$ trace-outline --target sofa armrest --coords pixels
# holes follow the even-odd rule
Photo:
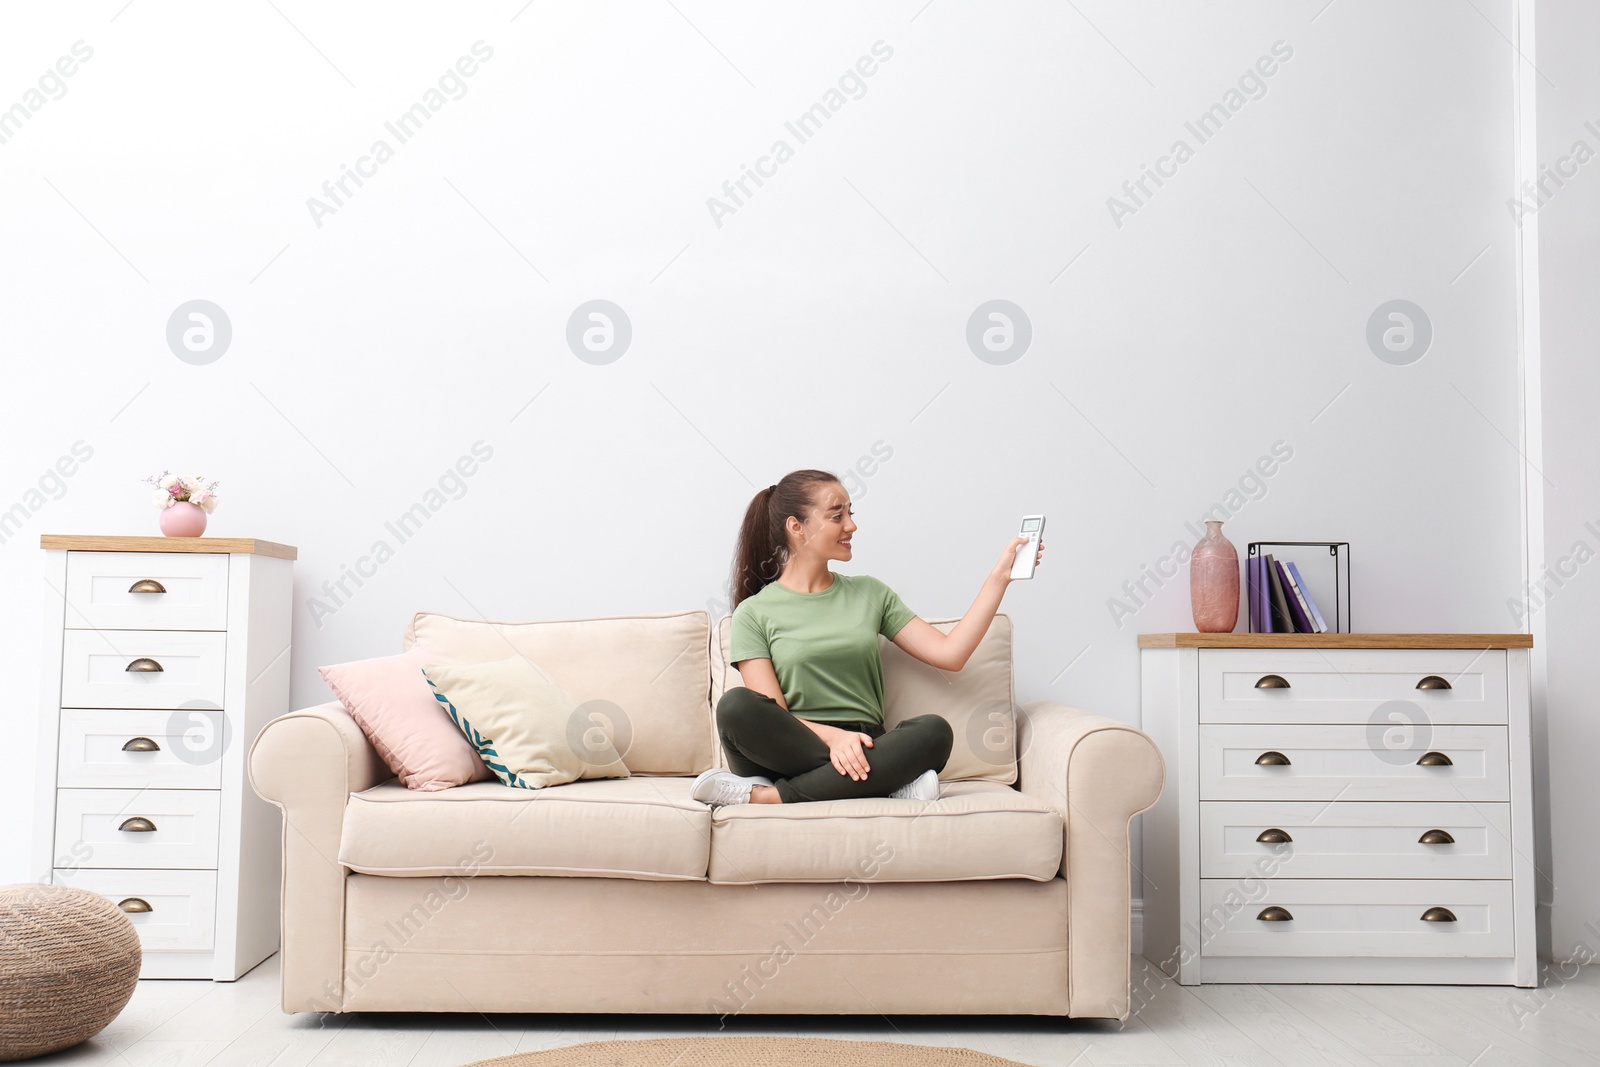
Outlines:
[[[1131,877],[1133,866],[1129,838],[1130,818],[1156,804],[1165,784],[1165,766],[1158,747],[1145,733],[1117,720],[1057,702],[1035,701],[1023,706],[1018,722],[1019,790],[1054,807],[1064,817],[1065,833],[1061,871],[1067,882],[1070,1016],[1078,1017],[1125,1018],[1129,1010]]]
[[[282,948],[281,952],[282,1004],[284,1012],[339,1011],[342,1003],[344,880],[347,872],[337,860],[348,796],[394,776],[340,703],[336,701],[284,715],[269,722],[256,737],[248,756],[250,782],[257,793],[283,811],[283,879],[281,887]]]

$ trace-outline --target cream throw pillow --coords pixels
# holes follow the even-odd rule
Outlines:
[[[424,664],[422,670],[437,699],[498,779],[508,786],[536,789],[584,778],[610,778],[631,776],[604,730],[582,712],[582,706],[535,664],[520,655],[501,660],[474,664]]]

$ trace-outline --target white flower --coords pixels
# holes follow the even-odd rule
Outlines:
[[[153,492],[153,503],[159,508],[164,509],[172,503],[172,498],[166,489],[158,489]]]
[[[200,504],[204,512],[208,514],[212,513],[216,507],[217,501],[215,494],[207,494],[204,500]]]
[[[169,489],[181,481],[176,475],[167,474],[160,479],[159,484],[162,489]]]

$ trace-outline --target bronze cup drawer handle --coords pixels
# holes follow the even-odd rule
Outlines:
[[[1254,762],[1260,766],[1287,766],[1291,765],[1290,759],[1279,751],[1270,750],[1259,755]]]
[[[146,578],[134,582],[129,588],[128,592],[134,594],[163,594],[167,592],[166,588],[158,580]]]
[[[1258,679],[1254,686],[1258,689],[1286,689],[1291,688],[1290,682],[1279,674],[1267,674]]]
[[[158,743],[147,737],[140,736],[131,738],[121,747],[121,751],[144,753],[161,751]]]
[[[1292,837],[1286,832],[1278,828],[1270,828],[1261,832],[1255,840],[1259,843],[1275,844],[1292,842]]]
[[[1418,839],[1418,843],[1428,845],[1455,844],[1455,838],[1446,831],[1441,829],[1429,829]]]
[[[125,672],[140,673],[161,673],[165,670],[158,661],[147,657],[139,657],[130,662],[125,668]]]
[[[1278,906],[1269,906],[1261,911],[1256,917],[1258,921],[1273,922],[1284,922],[1293,920],[1293,916],[1288,910]]]
[[[143,898],[131,897],[124,899],[118,903],[118,907],[125,913],[131,914],[150,913],[155,909]]]
[[[1421,915],[1420,920],[1427,922],[1454,922],[1458,921],[1454,913],[1447,908],[1441,907],[1430,907]]]
[[[1416,765],[1426,767],[1453,766],[1453,762],[1449,756],[1443,753],[1435,751],[1429,751],[1419,758]]]
[[[1437,675],[1431,675],[1421,678],[1415,688],[1419,690],[1449,690],[1453,688],[1449,680]]]
[[[151,820],[143,817],[132,817],[125,820],[119,825],[118,830],[124,832],[133,832],[144,833],[156,831],[157,827]]]

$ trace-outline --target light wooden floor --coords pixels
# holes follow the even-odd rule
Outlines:
[[[1127,1023],[1002,1016],[753,1016],[736,1018],[721,1032],[715,1016],[501,1015],[448,1014],[284,1015],[278,1007],[278,960],[275,955],[238,982],[142,981],[128,1007],[104,1032],[79,1048],[29,1063],[145,1067],[456,1067],[474,1060],[601,1039],[727,1033],[785,1034],[962,1046],[1037,1065],[1317,1065],[1377,1064],[1386,1067],[1600,1064],[1600,968],[1587,968],[1564,983],[1557,969],[1537,991],[1503,987],[1329,986],[1294,985],[1178,987],[1141,959],[1134,959],[1135,986],[1148,991]]]

